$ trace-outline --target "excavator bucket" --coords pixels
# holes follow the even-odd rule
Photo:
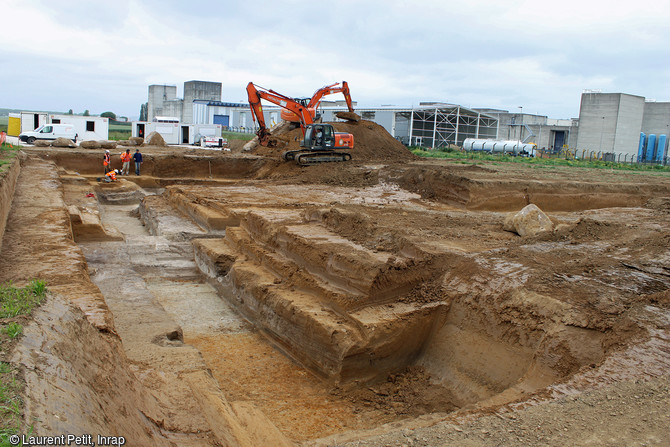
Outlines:
[[[361,117],[357,114],[353,112],[347,112],[349,111],[345,112],[336,112],[335,115],[337,117],[344,120],[356,122],[360,121]]]
[[[257,132],[258,140],[259,138],[259,143],[263,146],[268,146],[268,144],[270,140],[271,135],[269,130],[265,128],[260,128]]]

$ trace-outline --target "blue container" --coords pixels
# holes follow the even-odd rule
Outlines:
[[[665,156],[667,137],[665,134],[659,135],[656,153],[656,161],[658,162],[662,162]]]
[[[644,158],[644,154],[646,139],[646,134],[643,132],[640,133],[640,138],[639,142],[637,159],[638,161],[643,159]]]
[[[646,151],[645,158],[646,161],[653,161],[654,159],[654,154],[656,146],[656,135],[654,134],[650,134],[648,138]]]

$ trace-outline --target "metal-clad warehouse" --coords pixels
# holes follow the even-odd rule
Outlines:
[[[454,104],[434,103],[436,104],[423,104],[418,107],[408,108],[357,108],[356,112],[364,119],[373,121],[382,126],[394,137],[406,145],[430,147],[444,147],[454,143],[461,146],[466,138],[497,138],[498,132],[498,119],[493,116]],[[323,107],[322,111],[323,121],[339,121],[334,113],[344,110],[340,107],[335,108]]]

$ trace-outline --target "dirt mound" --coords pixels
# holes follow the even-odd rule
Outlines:
[[[117,142],[118,145],[125,146],[141,146],[144,142],[144,138],[138,137],[131,137],[127,140],[121,140]]]
[[[60,137],[59,137],[51,143],[51,146],[58,147],[72,147],[70,148],[76,147],[76,144],[71,140],[66,138]]]
[[[399,162],[417,159],[405,146],[389,134],[385,128],[371,121],[363,120],[356,122],[332,123],[336,131],[349,133],[354,136],[354,149],[351,153],[354,161],[370,161]],[[273,148],[259,146],[251,152],[258,155],[279,157],[284,151],[293,150],[299,150],[302,133],[299,128],[276,133],[272,135],[287,142],[283,145]]]
[[[91,149],[96,149],[101,148],[101,144],[97,141],[93,140],[89,140],[87,141],[83,141],[79,144],[82,148]]]
[[[162,135],[157,132],[151,132],[147,137],[143,144],[146,146],[154,146],[165,147],[168,145],[167,144],[162,136]]]
[[[103,140],[98,143],[100,143],[100,147],[106,149],[112,149],[116,148],[117,144],[117,142],[115,141]]]
[[[667,213],[670,212],[670,197],[657,197],[649,200],[645,205],[647,207],[659,211]]]
[[[350,390],[345,390],[336,387],[330,393],[335,396],[342,396],[363,408],[369,407],[381,410],[388,414],[418,416],[438,408],[444,411],[450,411],[456,409],[452,402],[450,392],[439,385],[431,382],[431,378],[424,368],[419,366],[411,366],[398,373],[389,374],[386,380],[368,387]]]

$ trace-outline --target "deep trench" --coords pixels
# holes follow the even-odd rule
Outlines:
[[[100,205],[101,224],[115,227],[125,236],[123,241],[79,243],[93,272],[92,278],[104,294],[129,357],[151,362],[160,370],[164,358],[152,358],[151,345],[181,349],[195,347],[230,401],[251,401],[264,412],[277,427],[295,440],[312,439],[348,430],[367,429],[380,424],[428,413],[450,412],[464,406],[501,404],[527,396],[576,371],[580,366],[602,361],[601,333],[556,322],[554,316],[536,317],[547,305],[541,297],[531,295],[506,297],[505,307],[511,305],[534,316],[505,321],[489,305],[495,291],[472,288],[423,314],[401,314],[405,322],[396,323],[404,338],[388,344],[378,338],[391,335],[382,329],[365,348],[331,360],[347,365],[334,377],[316,364],[323,360],[318,351],[329,351],[328,341],[308,339],[310,332],[294,331],[293,320],[267,302],[261,314],[244,307],[258,295],[235,267],[204,276],[194,255],[192,238],[213,236],[220,240],[226,233],[209,234],[182,212],[173,209],[173,220],[160,231],[148,212],[143,214],[133,205]],[[189,349],[183,358],[178,354],[167,360],[171,368],[187,370],[194,353]],[[582,347],[568,346],[558,359],[550,347],[570,345],[574,338]],[[396,357],[390,351],[404,349],[409,344],[408,352]],[[561,313],[559,302],[548,303]],[[251,224],[241,225],[249,233]],[[150,322],[141,315],[152,315]],[[298,269],[310,270],[300,263]],[[302,350],[314,351],[306,356]]]
[[[481,181],[426,167],[383,167],[377,183],[368,181],[370,166],[351,166],[355,187],[326,184],[270,184],[267,162],[253,157],[212,165],[213,157],[155,157],[144,175],[107,190],[94,182],[99,169],[97,156],[72,157],[56,153],[49,155],[65,170],[60,177],[75,196],[96,188],[100,222],[72,224],[75,238],[86,255],[91,278],[104,294],[128,358],[177,377],[202,367],[209,370],[229,402],[250,402],[292,441],[303,441],[376,427],[424,415],[450,413],[460,409],[489,409],[569,386],[561,385],[607,361],[613,347],[634,342],[624,339],[631,326],[626,311],[638,294],[667,290],[668,282],[649,259],[641,266],[634,251],[638,242],[609,249],[598,234],[624,235],[629,227],[617,224],[616,207],[624,204],[641,206],[653,195],[668,194],[668,187],[626,185],[624,192],[604,184],[563,186],[552,182],[519,189],[519,182]],[[550,238],[516,241],[500,228],[504,211],[518,210],[531,200],[557,212],[555,222],[565,228]],[[637,213],[639,232],[654,233],[657,224],[648,212],[625,209],[621,215]],[[587,252],[602,261],[618,255],[599,275],[582,255]],[[170,399],[192,409],[187,390],[176,390]],[[122,235],[109,238],[114,226]]]

